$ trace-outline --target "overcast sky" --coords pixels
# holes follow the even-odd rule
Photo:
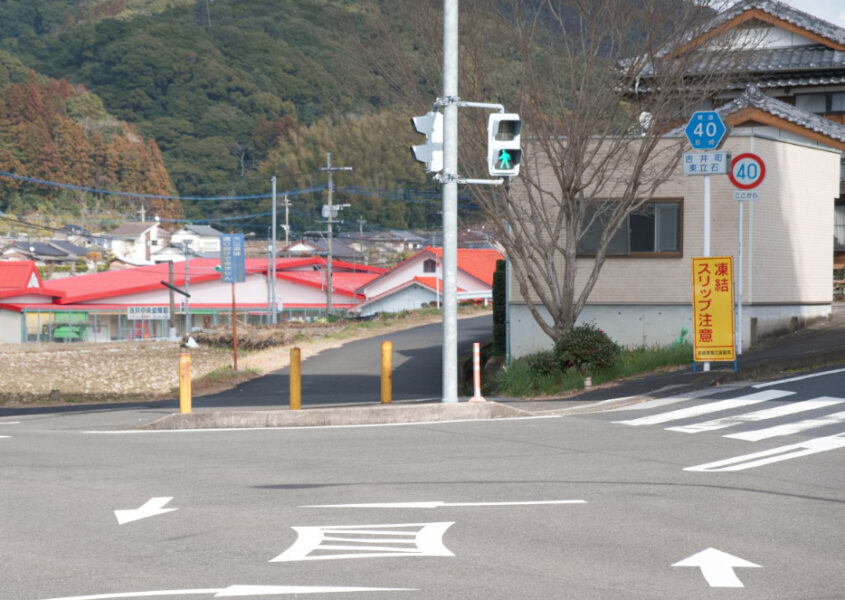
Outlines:
[[[845,1],[841,0],[781,0],[793,7],[821,18],[839,26],[845,28]]]

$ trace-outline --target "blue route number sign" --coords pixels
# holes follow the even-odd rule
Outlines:
[[[236,283],[245,281],[245,263],[244,240],[244,234],[240,233],[234,234],[221,234],[220,241],[221,281],[229,283]]]
[[[687,138],[694,149],[701,150],[713,150],[719,147],[723,140],[727,132],[727,128],[719,115],[716,111],[698,111],[693,114],[684,130]]]

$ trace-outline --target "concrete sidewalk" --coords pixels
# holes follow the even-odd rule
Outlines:
[[[303,409],[299,411],[281,410],[221,411],[171,415],[143,427],[149,429],[183,429],[336,426],[525,417],[551,413],[566,414],[604,410],[652,398],[746,380],[779,377],[789,372],[845,366],[845,304],[839,303],[833,305],[831,318],[794,333],[765,340],[739,357],[738,370],[734,372],[732,363],[712,363],[710,371],[693,370],[692,365],[669,372],[646,375],[602,386],[561,398],[527,399],[488,398],[488,402],[448,404],[438,402]]]

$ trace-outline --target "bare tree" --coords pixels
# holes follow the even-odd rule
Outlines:
[[[507,109],[520,113],[523,120],[523,158],[520,175],[508,188],[472,188],[478,202],[496,226],[512,263],[512,273],[520,295],[542,330],[554,340],[570,329],[586,304],[607,256],[609,243],[630,214],[652,199],[660,186],[679,170],[684,137],[666,138],[666,131],[681,124],[728,84],[724,76],[741,57],[748,40],[709,38],[706,48],[688,45],[715,15],[712,2],[698,0],[511,0],[506,22],[501,22],[493,44],[510,52],[518,68],[503,69],[501,50],[495,61],[469,38],[463,36],[462,97],[491,100],[480,95],[490,92],[492,67],[510,81],[514,90]],[[464,125],[474,133],[462,136],[461,156],[483,156],[484,123],[469,117]],[[579,253],[579,245],[589,233],[597,238],[587,261]],[[485,82],[486,89],[472,87],[471,82]],[[579,267],[586,272],[577,278]]]

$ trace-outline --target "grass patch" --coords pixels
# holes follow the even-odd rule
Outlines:
[[[517,359],[497,374],[495,384],[497,394],[514,397],[553,395],[584,389],[584,376],[574,369],[539,372],[531,367],[527,359]],[[675,344],[658,348],[641,348],[623,351],[612,367],[591,371],[592,383],[596,385],[665,368],[692,363],[693,351],[691,344]]]

